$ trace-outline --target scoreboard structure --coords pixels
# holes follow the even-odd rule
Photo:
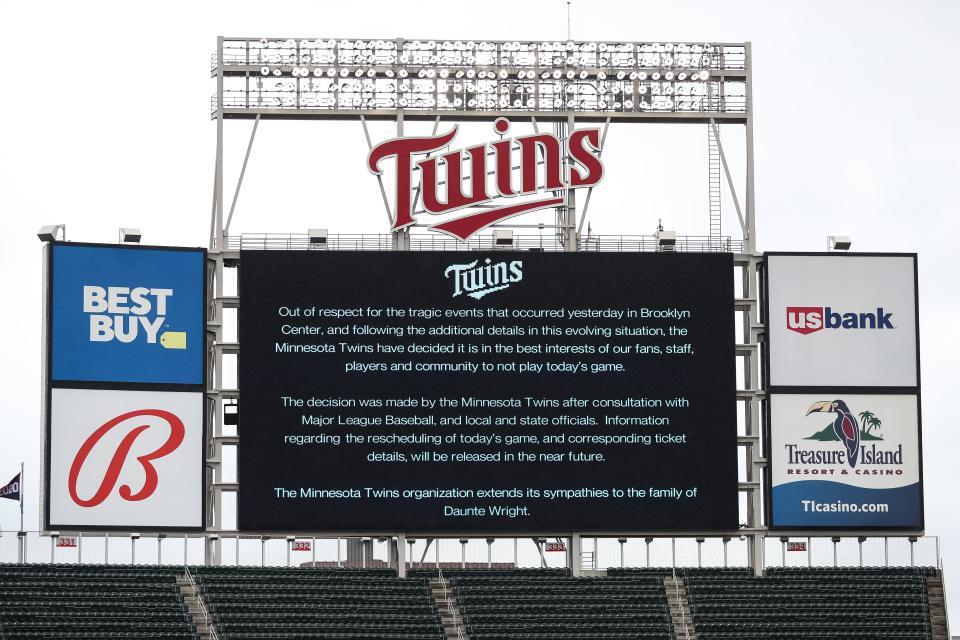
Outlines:
[[[275,39],[219,37],[211,71],[217,83],[211,114],[217,128],[217,159],[210,233],[210,389],[208,393],[208,418],[213,429],[206,458],[213,461],[208,470],[207,527],[217,529],[222,517],[223,493],[237,491],[240,528],[245,530],[280,529],[305,530],[318,528],[345,533],[390,529],[399,534],[488,536],[501,532],[544,534],[554,531],[573,533],[570,553],[579,553],[579,529],[594,533],[651,535],[668,530],[731,536],[752,535],[751,556],[759,558],[764,530],[762,490],[764,466],[761,443],[763,393],[760,376],[758,267],[762,259],[756,255],[753,168],[751,59],[749,43],[719,43],[468,41],[398,39],[388,40],[334,39]],[[448,497],[398,502],[391,508],[385,498],[366,503],[377,518],[364,521],[345,514],[355,507],[345,507],[341,516],[322,521],[306,518],[305,507],[314,498],[300,498],[300,490],[311,491],[301,471],[307,463],[297,458],[319,444],[281,445],[260,441],[264,431],[248,432],[245,425],[283,413],[283,431],[294,442],[301,442],[312,433],[297,433],[293,421],[330,418],[294,405],[313,399],[305,389],[288,393],[276,392],[274,399],[263,403],[252,397],[258,384],[275,384],[292,390],[297,381],[283,382],[274,375],[285,370],[281,362],[294,362],[305,354],[276,353],[278,345],[293,349],[311,342],[302,336],[282,336],[283,325],[311,325],[315,331],[399,328],[402,323],[396,317],[390,322],[374,318],[335,318],[326,323],[280,322],[261,313],[261,306],[247,312],[251,298],[276,294],[315,267],[325,273],[350,274],[351,282],[365,282],[360,288],[371,294],[370,306],[400,307],[398,283],[377,283],[374,265],[393,273],[413,261],[417,270],[460,269],[466,272],[493,260],[497,264],[523,261],[526,280],[476,300],[466,291],[454,298],[446,289],[454,285],[449,276],[437,281],[433,306],[452,309],[451,302],[473,301],[479,306],[510,307],[510,300],[526,302],[530,294],[543,297],[537,306],[594,309],[603,306],[634,307],[612,302],[627,294],[641,300],[658,294],[666,307],[670,299],[632,282],[617,290],[615,279],[601,288],[597,283],[612,272],[628,272],[627,259],[643,258],[659,276],[676,281],[674,291],[690,294],[683,308],[688,314],[707,311],[690,308],[690,300],[708,289],[688,290],[693,275],[681,279],[685,270],[712,271],[720,281],[710,291],[721,296],[710,313],[720,313],[714,325],[703,324],[696,330],[677,319],[576,321],[576,327],[560,322],[559,330],[700,331],[697,337],[678,341],[677,336],[631,339],[631,348],[692,348],[696,354],[629,354],[630,361],[605,363],[629,368],[656,362],[645,374],[651,383],[662,366],[700,362],[686,369],[691,372],[722,371],[701,389],[714,388],[721,398],[716,415],[722,464],[712,467],[705,458],[697,461],[679,458],[663,462],[660,471],[631,486],[631,473],[643,458],[633,457],[644,449],[644,444],[609,444],[572,447],[546,444],[500,447],[499,455],[532,454],[539,459],[519,477],[508,473],[508,482],[500,490],[536,491],[582,489],[664,491],[663,505],[676,493],[707,484],[711,473],[725,485],[715,502],[704,500],[699,505],[715,504],[717,509],[705,508],[696,532],[674,514],[637,513],[614,505],[614,495],[608,495],[608,514],[621,513],[620,519],[577,517],[580,507],[602,510],[603,499],[580,503],[554,504],[552,519],[537,522],[534,516],[493,518],[476,516],[477,510],[510,506],[546,515],[550,510],[545,501],[537,509],[510,493],[489,505],[464,501],[465,515],[442,516],[444,509],[456,513],[462,507]],[[359,121],[371,152],[369,171],[373,173],[383,198],[391,233],[378,238],[333,236],[322,230],[295,236],[230,236],[235,202],[224,197],[223,130],[229,121],[241,119],[254,121],[237,187],[238,191],[262,119]],[[602,148],[611,123],[664,123],[704,127],[712,159],[709,232],[700,236],[677,236],[666,230],[651,236],[610,238],[592,237],[585,230],[591,195],[600,178],[595,165],[602,165]],[[505,397],[509,389],[528,386],[534,378],[548,386],[557,382],[580,401],[602,400],[609,390],[602,387],[613,379],[630,380],[628,373],[590,373],[589,366],[603,364],[598,353],[586,358],[580,353],[574,362],[588,366],[587,373],[552,372],[548,375],[503,371],[472,374]],[[335,476],[368,478],[366,485],[357,479],[360,490],[383,490],[385,496],[428,488],[446,462],[420,463],[413,474],[419,482],[399,481],[397,476],[408,476],[395,465],[408,463],[365,461],[358,452],[366,445],[354,443],[355,453],[350,453],[343,442],[335,447],[345,455]],[[403,398],[434,395],[447,398],[484,400],[482,392],[465,393],[463,372],[393,372],[392,380],[427,379],[432,393],[404,393]],[[454,154],[456,121],[489,121],[493,126],[493,141],[479,150],[475,146]],[[744,183],[735,184],[720,137],[721,128],[739,129],[745,144]],[[317,378],[330,382],[347,377],[361,380],[359,388],[384,389],[376,377],[384,372],[339,371],[350,364],[311,356],[328,369]],[[456,354],[391,354],[384,357],[355,358],[357,365],[415,366],[422,361],[451,361]],[[255,479],[249,475],[258,464],[275,469],[283,460],[292,461],[283,472],[285,482],[276,482],[280,497],[248,487]],[[740,239],[721,237],[719,193],[722,179],[729,189],[741,230]],[[405,448],[393,443],[368,454],[401,455],[411,458],[419,444],[423,455],[469,455],[472,449],[441,444],[438,451],[420,441]],[[346,293],[333,277],[309,284],[314,299],[341,301]],[[227,483],[220,478],[220,465],[225,447],[238,450],[239,483]],[[603,463],[570,461],[552,463],[539,460],[540,454],[571,455],[561,449],[583,450],[583,455],[608,456]],[[239,308],[240,344],[223,342],[224,309]],[[375,120],[396,122],[396,139],[379,143],[372,139],[366,122]],[[523,413],[543,413],[526,409],[495,407],[493,411],[470,411],[496,420],[533,419]],[[402,144],[407,121],[433,122],[432,135]],[[551,338],[555,348],[575,348],[574,343],[610,346],[616,342],[597,335],[585,339]],[[239,389],[227,389],[222,385],[225,358],[239,360]],[[333,420],[376,420],[353,407],[348,411],[327,407],[320,414],[336,414]],[[240,430],[224,432],[223,407],[237,402]],[[479,477],[488,476],[504,466],[504,462],[463,462]],[[354,389],[323,393],[327,402],[359,401],[362,394]],[[226,293],[224,271],[241,265],[239,291]],[[376,348],[410,340],[412,336],[387,338],[377,338],[351,346]],[[584,279],[583,291],[564,296],[561,274],[566,270],[578,273],[566,278],[566,283]],[[485,331],[508,325],[528,330],[537,323],[529,321],[498,322],[484,318]],[[411,277],[403,286],[409,288],[411,302],[424,295],[427,284]],[[484,430],[498,434],[533,435],[537,429],[516,427],[494,429],[487,425]],[[516,354],[493,354],[504,360],[529,361],[531,367],[548,358],[539,353],[523,359]],[[680,483],[680,468],[690,472],[697,466],[706,476],[695,482]],[[329,504],[351,505],[355,499],[336,492],[321,511],[330,514]],[[455,195],[444,183],[444,175],[453,183],[454,175],[471,184]],[[620,412],[608,409],[594,410],[590,420],[616,420]],[[485,199],[475,197],[485,186],[475,178],[483,173],[498,175],[488,187]],[[690,397],[666,388],[658,390],[656,401]],[[684,409],[678,415],[646,417],[671,421],[682,431]],[[447,412],[430,411],[438,419],[445,414],[454,421],[463,412],[447,406]],[[597,487],[573,485],[591,473],[597,474]],[[544,169],[524,168],[529,150]],[[551,477],[555,486],[539,487],[529,478]],[[424,213],[442,216],[453,213],[440,224],[428,223]],[[310,299],[284,305],[277,297],[276,305],[305,308],[312,305]],[[397,413],[415,420],[417,408],[405,407]],[[708,365],[711,347],[725,364]],[[529,224],[520,214],[539,211],[542,215]],[[530,347],[511,339],[495,341],[516,348]],[[288,256],[262,250],[299,248]],[[419,430],[424,436],[435,435],[440,425]],[[594,278],[589,286],[582,273],[581,263]],[[697,411],[706,411],[709,401],[698,398]],[[683,502],[696,511],[696,499],[683,496]],[[471,323],[447,321],[451,331]],[[485,488],[479,485],[456,488],[475,493]],[[638,409],[632,406],[623,412],[632,420]],[[539,236],[523,236],[530,227],[537,229]],[[367,252],[413,252],[397,256]],[[470,340],[462,339],[457,345],[471,349]],[[533,292],[529,283],[535,271],[537,283]],[[390,177],[397,185],[395,194],[390,194]],[[430,162],[433,157],[442,158],[440,168]],[[656,429],[646,435],[663,431],[669,439],[669,429]],[[245,449],[244,442],[257,440],[251,449]],[[708,266],[702,261],[718,261],[725,264]],[[656,255],[638,256],[632,252],[651,252]],[[609,434],[632,429],[619,426]],[[590,385],[600,385],[601,391],[589,391]],[[438,396],[418,399],[439,402]],[[281,455],[287,446],[292,458]],[[551,251],[577,255],[548,255]],[[267,282],[257,275],[272,274]],[[514,399],[528,403],[525,394]],[[495,207],[504,200],[512,206]],[[607,251],[632,255],[605,255]],[[439,385],[450,388],[436,394]],[[287,402],[287,406],[275,406],[275,401]],[[346,492],[347,487],[326,487]],[[382,486],[369,486],[376,478]],[[700,442],[701,452],[711,449]],[[546,275],[553,272],[555,285]],[[432,465],[440,465],[423,477]],[[734,328],[736,314],[742,318]],[[247,370],[247,357],[254,368]],[[702,415],[692,423],[707,419]],[[379,409],[366,413],[385,413]],[[592,394],[597,398],[579,398]]]
[[[206,531],[208,563],[220,563],[222,535],[389,536],[402,560],[407,538],[565,536],[573,570],[579,572],[580,537],[747,537],[750,565],[761,570],[765,535],[839,535],[856,530],[911,536],[923,530],[917,314],[916,255],[758,254],[755,221],[751,60],[750,43],[565,42],[220,38],[212,60],[217,156],[208,250],[57,244],[49,246],[44,478],[44,528],[128,531]],[[378,235],[334,235],[321,228],[285,235],[230,234],[236,203],[261,120],[329,120],[358,122],[369,150],[366,166],[354,167],[382,196],[389,231]],[[685,236],[660,228],[654,235],[604,237],[584,231],[593,190],[604,187],[603,149],[611,123],[701,126],[707,133],[708,197],[705,235]],[[224,130],[230,120],[254,121],[231,202],[225,197]],[[734,180],[719,133],[737,128],[745,144],[743,181]],[[737,238],[721,236],[721,182],[725,182],[741,232]],[[459,122],[489,122],[488,140],[459,142]],[[395,138],[372,140],[367,122],[395,121]],[[433,123],[429,135],[408,135],[407,121]],[[841,357],[858,365],[825,370],[823,363]],[[885,288],[861,286],[880,271]],[[237,478],[223,474],[236,460]]]

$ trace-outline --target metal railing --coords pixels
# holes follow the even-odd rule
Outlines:
[[[685,638],[686,640],[690,640],[689,627],[686,620],[685,609],[680,597],[679,584],[677,580],[677,575],[675,567],[672,571],[673,581],[677,606],[681,616],[681,621],[683,626]]]
[[[200,611],[203,617],[204,623],[209,632],[209,637],[213,640],[219,640],[214,623],[212,621],[199,588],[189,568],[190,567],[184,566],[185,577],[192,588],[194,592],[196,600],[200,608]]]
[[[237,236],[227,236],[226,250],[271,250],[388,251],[393,249],[393,237],[389,234],[329,234],[325,243],[311,243],[308,234],[246,233]],[[464,251],[487,250],[540,251],[558,252],[566,249],[553,235],[514,235],[512,243],[507,245],[496,245],[492,234],[470,238],[466,243],[438,234],[421,234],[410,236],[410,246],[412,251]],[[665,248],[660,246],[656,236],[634,235],[604,235],[581,238],[579,249],[583,252],[666,252]],[[729,237],[694,236],[677,236],[675,245],[670,250],[674,252],[717,253],[738,253],[743,251],[743,242]]]
[[[437,571],[443,594],[444,600],[447,606],[447,609],[451,616],[457,631],[457,636],[458,640],[468,640],[464,633],[459,619],[458,621],[459,608],[455,608],[453,599],[450,595],[449,584],[444,577],[441,569],[438,567]]]
[[[348,558],[346,537],[301,535],[310,542],[311,552],[292,551],[288,535],[227,532],[176,534],[102,532],[90,531],[84,533],[24,531],[1,531],[0,536],[0,563],[128,564],[178,566],[193,565],[285,566],[312,565],[331,567],[345,566],[373,568],[389,566],[389,536],[365,537],[362,557]],[[913,536],[829,537],[790,537],[789,542],[805,542],[806,551],[785,550],[786,544],[776,535],[766,536],[761,566],[825,567],[836,566],[940,566],[940,542],[937,536]],[[624,566],[643,567],[749,567],[748,539],[737,536],[691,536],[680,537],[655,536],[583,536],[595,554],[596,569]],[[498,567],[539,567],[544,561],[531,538],[496,537],[488,544],[486,536],[476,536],[461,545],[458,538],[417,538],[411,552],[410,567],[460,566],[463,561],[474,567],[487,567],[488,560]],[[567,554],[547,554],[550,566],[567,567]],[[212,545],[220,555],[204,553]]]

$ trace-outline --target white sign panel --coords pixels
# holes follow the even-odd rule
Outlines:
[[[854,528],[867,527],[921,530],[923,526],[918,414],[918,397],[914,395],[836,394],[775,394],[771,396],[770,471],[772,483],[771,500],[771,527],[804,529],[815,528]]]
[[[202,526],[202,500],[203,394],[198,392],[161,392],[54,388],[51,392],[48,501],[50,527],[197,528]]]
[[[918,387],[915,265],[915,256],[845,255],[774,255],[767,256],[769,363],[770,386],[837,387]]]

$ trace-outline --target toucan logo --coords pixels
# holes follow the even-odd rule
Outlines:
[[[858,475],[884,475],[872,469],[864,470],[863,467],[887,466],[898,467],[903,465],[903,445],[899,444],[896,450],[882,448],[877,445],[885,440],[880,430],[882,422],[871,410],[860,411],[858,418],[842,398],[829,401],[817,401],[810,405],[804,416],[832,414],[833,419],[823,428],[803,440],[824,443],[824,448],[810,448],[794,443],[785,445],[788,464],[820,466],[836,465],[847,467]],[[841,448],[837,449],[827,444],[839,441]],[[900,471],[890,471],[895,474]]]
[[[895,329],[891,321],[892,313],[885,312],[883,307],[877,307],[875,312],[844,312],[836,311],[830,307],[811,307],[791,306],[786,308],[786,327],[790,330],[805,335],[825,329],[840,329],[844,330],[855,329]]]

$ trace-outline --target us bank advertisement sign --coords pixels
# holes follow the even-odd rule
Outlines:
[[[811,393],[807,394],[773,394],[770,401],[771,430],[770,445],[770,468],[772,489],[771,528],[884,528],[922,530],[923,526],[918,407],[918,395],[836,394]]]
[[[200,250],[64,244],[56,244],[51,247],[50,354],[50,373],[52,381],[190,384],[203,384],[204,342],[204,252]]]
[[[51,392],[47,497],[49,527],[54,528],[199,528],[202,524],[203,477],[202,473],[203,421],[203,394],[198,392],[145,391],[53,388]]]
[[[766,280],[768,289],[767,322],[769,345],[769,386],[776,387],[890,387],[912,388],[918,385],[916,255],[818,254],[810,255],[768,254]]]

